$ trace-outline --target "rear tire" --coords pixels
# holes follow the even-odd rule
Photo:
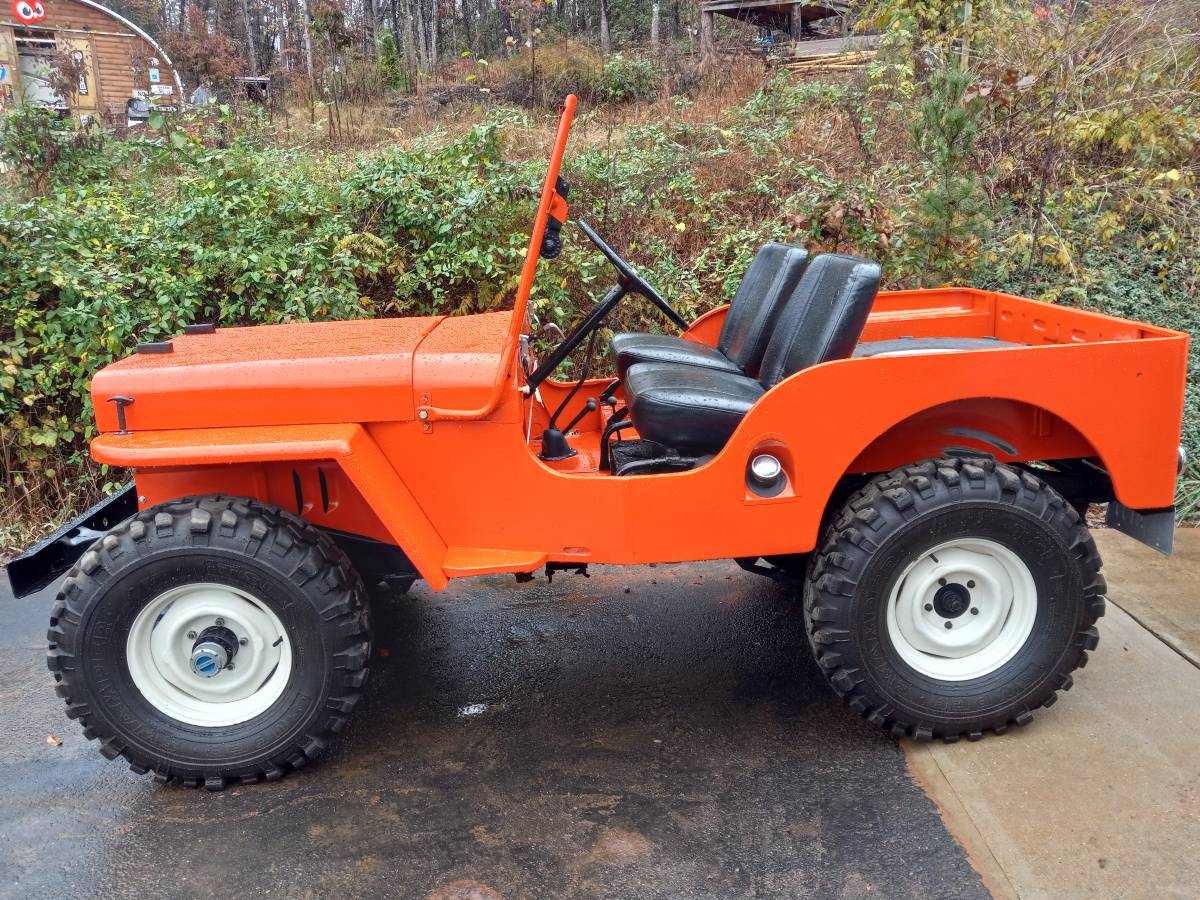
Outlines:
[[[246,499],[211,496],[172,501],[141,512],[95,543],[67,576],[51,614],[48,664],[68,711],[107,758],[124,757],[136,773],[153,772],[157,779],[216,790],[230,782],[247,783],[277,779],[321,756],[346,724],[365,683],[370,649],[369,611],[363,584],[340,549],[317,528],[280,508]],[[222,660],[218,667],[204,655],[210,651]],[[217,636],[198,651],[209,632]]]
[[[1095,544],[1075,509],[1062,496],[1034,476],[988,459],[927,460],[877,477],[851,497],[827,531],[822,549],[815,555],[805,585],[804,609],[807,635],[829,684],[860,714],[896,737],[974,739],[1031,721],[1034,708],[1051,705],[1099,641],[1095,622],[1103,614],[1105,585]]]

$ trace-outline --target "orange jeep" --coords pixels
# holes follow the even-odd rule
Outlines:
[[[107,755],[164,780],[214,788],[278,777],[320,756],[346,724],[362,692],[372,646],[367,585],[424,579],[434,591],[468,576],[721,558],[802,588],[806,633],[827,680],[854,710],[898,737],[972,739],[1030,721],[1034,709],[1051,704],[1095,646],[1106,586],[1083,515],[1091,503],[1108,503],[1108,522],[1166,552],[1170,551],[1188,337],[1183,333],[969,287],[879,293],[880,267],[864,259],[771,243],[755,257],[731,305],[688,323],[584,221],[576,224],[615,267],[617,283],[545,360],[531,352],[529,298],[540,258],[560,253],[569,191],[559,172],[576,103],[565,103],[512,310],[484,314],[229,328],[195,324],[98,372],[91,386],[99,433],[90,447],[96,460],[134,471],[133,483],[10,564],[10,577],[19,596],[41,588],[70,567],[50,617],[49,664],[68,712]],[[581,345],[593,351],[608,314],[634,299],[651,302],[682,335],[621,334],[611,342],[617,378],[555,379],[563,361]]]

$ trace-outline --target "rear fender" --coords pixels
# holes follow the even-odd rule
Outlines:
[[[744,455],[755,443],[772,437],[786,443],[791,453],[804,496],[828,496],[845,473],[912,461],[905,424],[941,407],[967,409],[976,402],[988,418],[1005,406],[1031,414],[1036,441],[1009,454],[994,446],[988,451],[1002,460],[1032,460],[1053,447],[1059,455],[1098,455],[1111,476],[1117,499],[1132,509],[1161,509],[1173,503],[1182,408],[1186,344],[1170,338],[901,357],[871,357],[835,361],[804,370],[769,391],[742,422],[723,454]],[[989,446],[966,435],[953,436],[953,444],[968,448]],[[940,451],[952,441],[944,439],[931,449]]]
[[[204,493],[241,494],[284,506],[321,526],[382,540],[400,547],[426,582],[437,591],[449,583],[442,568],[447,546],[370,435],[359,425],[314,425],[265,428],[231,428],[102,435],[91,442],[92,455],[100,462],[136,469],[139,504],[143,507],[181,496]],[[321,462],[333,464],[333,472]]]

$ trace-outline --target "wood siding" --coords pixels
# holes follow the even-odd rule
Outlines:
[[[116,121],[124,121],[126,101],[132,97],[135,90],[150,92],[149,60],[157,58],[161,84],[172,86],[172,95],[161,98],[164,102],[182,103],[174,70],[166,64],[160,53],[123,23],[105,12],[72,0],[43,0],[46,11],[46,18],[31,25],[24,25],[13,18],[7,3],[0,7],[0,30],[14,28],[18,37],[21,29],[26,28],[53,32],[60,49],[66,49],[67,41],[86,40],[90,45],[94,74],[96,106],[106,117]]]

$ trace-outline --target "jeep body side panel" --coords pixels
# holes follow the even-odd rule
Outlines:
[[[447,330],[443,347],[434,332],[415,354],[414,403],[478,402],[490,394],[489,378],[506,384],[488,419],[460,421],[410,419],[338,425],[103,434],[93,445],[99,460],[137,468],[143,506],[192,492],[245,492],[297,510],[322,525],[397,543],[435,587],[451,576],[534,569],[545,561],[631,563],[795,553],[812,549],[830,495],[846,473],[882,470],[958,446],[1006,461],[1098,457],[1111,475],[1117,498],[1131,509],[1161,509],[1173,502],[1187,344],[1186,335],[1016,298],[963,290],[882,295],[868,337],[953,331],[967,335],[1001,331],[1032,344],[1018,349],[840,360],[802,371],[768,393],[751,411],[720,454],[694,471],[617,479],[596,469],[602,411],[584,418],[572,440],[580,452],[560,465],[541,462],[530,439],[566,388],[548,382],[540,404],[520,394],[521,374],[504,363],[504,315],[463,319]],[[778,497],[763,498],[747,490],[744,473],[749,457],[769,447],[783,462],[790,484]],[[330,510],[315,502],[321,478],[339,498]],[[337,478],[306,466],[321,459],[337,463]],[[599,379],[581,390],[574,406],[600,391]],[[254,477],[229,465],[263,464]]]

